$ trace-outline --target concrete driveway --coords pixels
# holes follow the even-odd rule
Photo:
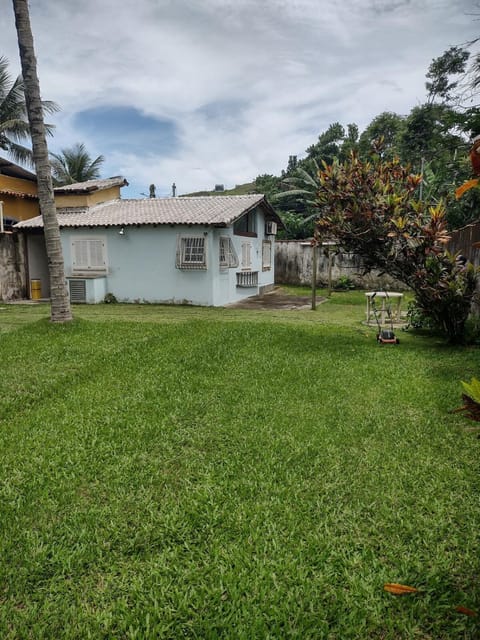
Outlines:
[[[239,302],[227,306],[230,308],[236,308],[262,310],[277,309],[290,310],[307,309],[311,307],[311,296],[297,296],[286,293],[281,288],[277,288],[264,294],[248,298]],[[325,300],[325,297],[317,296],[317,305]]]

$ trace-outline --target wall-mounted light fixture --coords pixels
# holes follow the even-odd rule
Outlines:
[[[125,235],[125,231],[123,227],[121,227],[118,233],[119,233],[120,237],[121,236]]]

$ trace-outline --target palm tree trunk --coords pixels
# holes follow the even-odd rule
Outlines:
[[[59,228],[56,212],[42,106],[40,95],[40,88],[37,73],[33,39],[30,22],[28,0],[13,0],[13,4],[21,64],[25,90],[25,97],[33,149],[33,157],[37,176],[39,204],[43,220],[50,281],[51,299],[51,322],[65,322],[72,319],[69,298],[67,292],[64,269],[64,265]]]

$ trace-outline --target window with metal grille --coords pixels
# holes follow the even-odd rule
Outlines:
[[[201,236],[193,236],[191,237],[179,237],[177,242],[176,267],[180,269],[207,269],[206,252],[205,237]]]
[[[263,241],[262,246],[262,270],[265,271],[271,270],[272,243],[269,241]]]
[[[82,273],[86,272],[103,273],[107,272],[106,242],[104,238],[76,238],[71,240],[72,273]]]
[[[221,236],[219,240],[219,262],[220,268],[226,269],[227,268],[234,268],[238,266],[238,257],[236,253],[232,242],[230,238],[228,237]]]

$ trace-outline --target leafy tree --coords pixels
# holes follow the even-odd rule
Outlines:
[[[5,57],[0,57],[0,149],[8,152],[15,162],[33,165],[32,150],[22,144],[30,140],[30,132],[25,101],[25,86],[21,75],[13,80],[8,70],[9,63]],[[59,110],[58,106],[53,102],[41,101],[43,113],[53,113]],[[45,125],[46,134],[52,134],[53,125]]]
[[[359,127],[355,123],[351,123],[347,125],[347,132],[340,148],[340,153],[339,155],[340,159],[347,159],[351,153],[357,151],[359,147]]]
[[[255,191],[258,193],[264,194],[270,202],[270,200],[275,194],[279,192],[280,188],[280,178],[277,177],[271,174],[263,174],[256,177],[255,182]]]
[[[100,178],[100,168],[104,160],[104,156],[100,155],[96,159],[92,160],[83,143],[77,143],[71,147],[62,149],[60,154],[51,153],[51,162],[53,179],[56,186],[60,186]]]
[[[447,50],[439,57],[433,60],[426,75],[427,79],[426,86],[428,93],[428,102],[432,103],[440,98],[443,103],[450,103],[458,99],[457,94],[453,92],[458,88],[459,79],[452,80],[451,76],[463,75],[466,70],[467,64],[470,54],[466,49],[454,46]]]
[[[402,165],[398,159],[385,161],[378,154],[370,161],[363,161],[355,153],[344,163],[335,161],[318,173],[320,186],[317,195],[317,203],[321,210],[317,233],[336,238],[345,249],[360,255],[367,270],[377,268],[391,275],[412,289],[418,305],[452,343],[462,342],[465,335],[465,327],[476,285],[476,271],[471,264],[464,268],[443,248],[448,240],[444,207],[441,201],[433,207],[418,199],[418,189],[421,177],[412,174],[409,166]]]
[[[65,284],[64,264],[53,191],[53,186],[46,139],[46,130],[43,117],[44,108],[40,96],[40,88],[37,74],[35,53],[29,15],[28,0],[13,0],[13,4],[20,57],[24,82],[25,102],[33,148],[33,159],[37,176],[38,196],[44,224],[44,232],[50,279],[51,299],[51,322],[64,322],[72,320],[69,298]]]
[[[285,236],[289,239],[303,239],[312,235],[314,230],[314,220],[317,214],[315,203],[315,196],[319,185],[317,176],[319,168],[315,160],[311,160],[314,169],[311,173],[297,165],[293,175],[284,179],[281,184],[287,189],[273,196],[272,201],[280,210],[279,214],[282,218],[286,228]],[[284,206],[286,202],[288,209]]]
[[[360,136],[359,143],[359,148],[361,157],[367,158],[371,155],[373,143],[381,138],[383,141],[382,153],[385,158],[391,158],[398,154],[398,144],[400,135],[404,127],[404,117],[392,112],[383,112],[374,118]]]
[[[307,160],[314,160],[319,166],[324,160],[328,165],[332,163],[334,159],[340,156],[341,147],[345,137],[345,129],[340,123],[336,122],[328,126],[327,130],[319,135],[318,140],[315,144],[310,146],[307,150]]]
[[[306,218],[302,215],[291,211],[284,211],[279,214],[286,229],[280,229],[278,233],[278,239],[297,240],[310,238],[314,235],[315,221],[313,217]]]

